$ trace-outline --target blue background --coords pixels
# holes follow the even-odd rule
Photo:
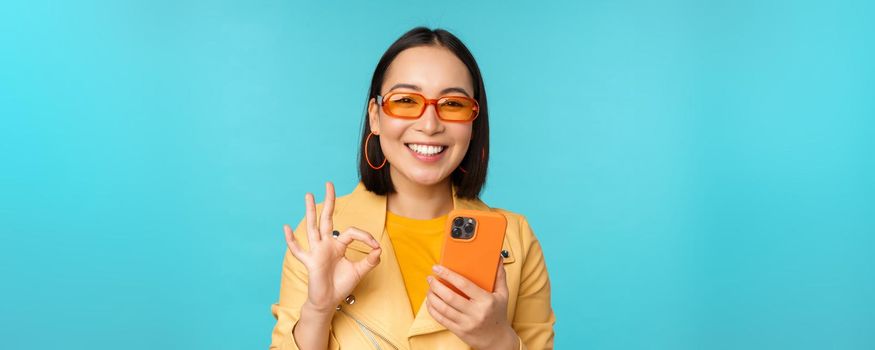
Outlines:
[[[9,0],[0,7],[0,348],[155,349],[266,349],[274,322],[268,307],[277,299],[284,242],[280,225],[297,223],[303,215],[303,193],[313,191],[321,199],[324,180],[334,180],[341,195],[350,192],[357,181],[355,156],[370,76],[382,52],[403,32],[416,25],[448,28],[467,43],[481,64],[490,101],[493,149],[485,202],[527,215],[542,242],[552,280],[558,349],[875,349],[875,169],[873,137],[875,130],[875,5],[866,1],[699,1],[437,2],[143,1],[71,1]]]

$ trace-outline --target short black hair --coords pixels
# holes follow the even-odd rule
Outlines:
[[[367,190],[382,195],[395,192],[389,173],[389,164],[376,171],[370,167],[363,151],[367,152],[372,164],[381,164],[385,158],[376,136],[367,144],[369,149],[365,150],[366,139],[371,132],[368,113],[368,102],[380,94],[386,70],[399,53],[409,48],[423,46],[438,46],[446,48],[461,60],[467,68],[473,81],[473,98],[478,101],[479,107],[478,117],[473,121],[471,138],[467,152],[460,165],[466,172],[457,169],[450,175],[452,184],[457,187],[456,196],[461,198],[474,199],[478,198],[486,179],[489,153],[488,107],[484,83],[477,63],[470,51],[455,35],[443,29],[431,29],[424,27],[416,27],[405,33],[387,49],[376,66],[371,82],[365,107],[364,119],[359,155],[359,172],[360,178]]]

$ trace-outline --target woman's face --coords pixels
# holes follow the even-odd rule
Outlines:
[[[388,160],[392,181],[405,180],[421,185],[435,185],[448,178],[459,165],[467,152],[472,132],[472,122],[447,122],[439,119],[433,105],[428,106],[421,117],[417,119],[401,119],[386,115],[372,98],[369,103],[369,120],[372,133],[378,135],[382,151]],[[447,49],[439,46],[421,46],[407,49],[398,54],[386,71],[382,87],[379,94],[385,96],[390,92],[417,92],[429,99],[436,99],[445,96],[464,96],[473,98],[473,84],[471,76],[463,62]],[[437,150],[432,146],[443,147],[438,154],[431,156],[424,155],[419,152],[429,153]]]

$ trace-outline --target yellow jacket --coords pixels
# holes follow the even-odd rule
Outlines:
[[[329,349],[470,349],[464,342],[431,317],[426,307],[422,306],[414,318],[404,284],[389,236],[385,233],[386,196],[380,196],[366,190],[360,182],[351,194],[337,198],[333,220],[335,230],[344,231],[347,227],[354,226],[372,234],[382,247],[381,263],[364,277],[345,301],[341,302],[332,320],[329,335]],[[550,285],[542,249],[525,218],[521,215],[500,209],[490,208],[482,201],[456,198],[453,188],[454,209],[490,210],[502,213],[507,217],[507,228],[503,247],[510,255],[504,259],[509,294],[507,310],[507,317],[520,339],[520,349],[553,349],[555,315],[552,310]],[[271,311],[277,321],[273,331],[270,349],[298,349],[292,336],[292,330],[300,316],[300,309],[307,297],[307,272],[305,267],[287,251],[284,258],[279,302],[272,305]],[[365,257],[371,249],[360,241],[352,241],[345,256],[355,261]],[[295,236],[303,248],[307,249],[305,219],[295,228]],[[322,204],[318,204],[316,213],[321,213]]]

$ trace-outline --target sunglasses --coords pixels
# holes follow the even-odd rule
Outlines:
[[[398,118],[407,119],[416,119],[421,117],[428,105],[434,105],[438,118],[444,121],[451,122],[466,122],[473,121],[478,115],[479,109],[479,105],[476,100],[462,96],[446,96],[435,99],[428,99],[421,94],[409,92],[393,92],[383,96],[379,95],[375,98],[377,103],[387,115]]]

